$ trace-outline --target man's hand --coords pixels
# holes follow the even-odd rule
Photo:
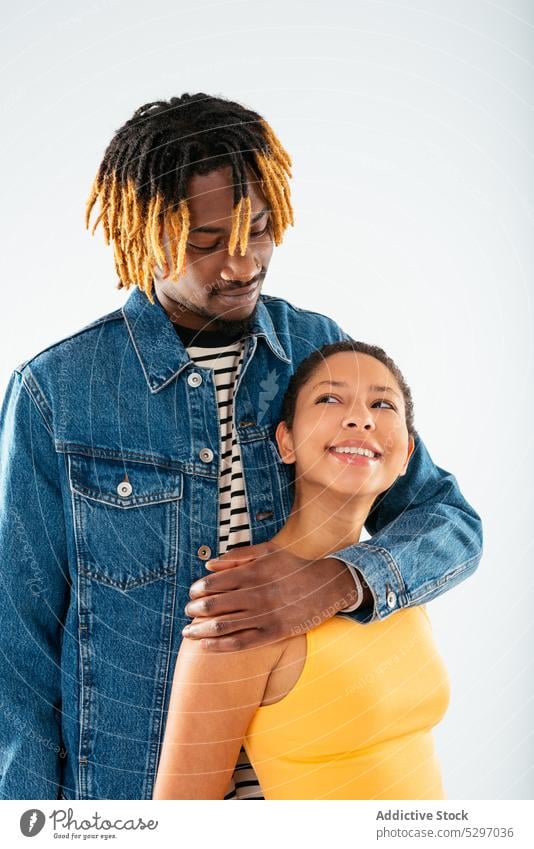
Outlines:
[[[202,620],[184,628],[183,635],[189,638],[205,640],[205,646],[212,650],[231,651],[272,643],[307,631],[356,602],[357,593],[351,573],[342,562],[334,558],[306,560],[266,542],[233,550],[208,563],[207,568],[214,573],[194,583],[190,589],[191,600],[185,608],[186,615]]]

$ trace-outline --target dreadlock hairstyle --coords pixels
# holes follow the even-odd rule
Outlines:
[[[166,262],[163,237],[164,224],[169,236],[168,246],[173,270],[172,279],[176,280],[185,265],[185,254],[190,224],[186,185],[193,174],[203,174],[230,165],[234,190],[232,224],[228,250],[232,256],[238,246],[241,256],[246,253],[251,210],[246,167],[259,182],[271,210],[272,235],[276,246],[281,243],[284,231],[293,220],[288,179],[291,175],[291,160],[271,128],[261,116],[232,101],[198,93],[145,104],[116,132],[106,151],[91,190],[86,207],[86,227],[89,228],[92,210],[98,199],[100,209],[92,228],[93,235],[100,222],[108,245],[112,241],[119,289],[137,285],[153,303],[153,270]]]

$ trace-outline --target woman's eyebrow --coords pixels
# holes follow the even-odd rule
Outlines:
[[[374,385],[370,385],[369,390],[373,392],[378,392],[382,393],[385,392],[389,392],[394,395],[400,398],[401,397],[392,387],[386,386]]]
[[[372,392],[389,392],[399,398],[402,398],[395,390],[388,386],[375,385],[373,384],[367,388]],[[331,385],[329,386],[347,387],[350,385],[343,381],[327,380],[323,380],[313,386],[312,390],[321,385],[326,384]]]
[[[218,234],[225,231],[225,227],[202,226],[198,226],[200,227],[191,228],[188,233],[201,233]],[[264,207],[261,211],[254,215],[251,219],[251,224],[255,224],[264,214],[270,211],[270,207]]]
[[[316,387],[324,384],[328,384],[332,386],[346,387],[349,385],[345,382],[341,381],[327,380],[323,380],[313,386],[312,389],[315,389]]]

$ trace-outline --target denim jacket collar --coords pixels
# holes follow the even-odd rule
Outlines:
[[[124,305],[122,310],[131,339],[150,390],[154,393],[163,388],[181,372],[190,361],[185,347],[162,306],[156,298],[154,304],[136,287]],[[287,364],[291,362],[276,333],[270,314],[260,296],[257,306],[256,319],[248,335],[263,337],[275,355]]]

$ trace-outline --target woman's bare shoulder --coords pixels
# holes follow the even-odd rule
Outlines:
[[[243,682],[249,671],[256,677],[261,676],[268,676],[277,665],[293,638],[289,638],[264,645],[247,648],[240,648],[238,636],[235,649],[221,651],[216,649],[216,642],[206,643],[202,640],[194,640],[184,636],[179,653],[180,664],[187,673],[188,679],[207,679],[211,682],[240,678]]]

